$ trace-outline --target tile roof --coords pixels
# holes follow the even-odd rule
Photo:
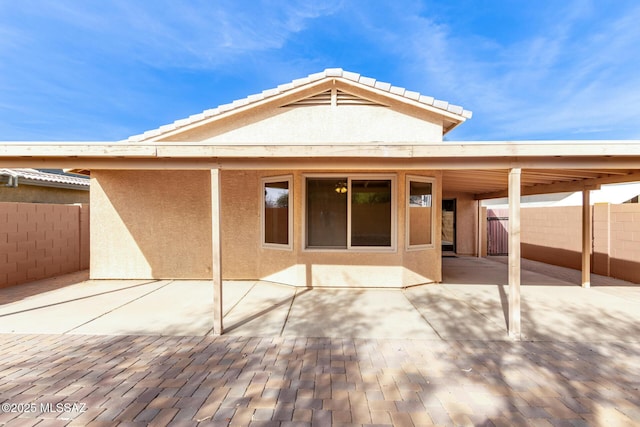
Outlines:
[[[160,127],[128,138],[128,142],[140,142],[186,126],[233,110],[283,93],[301,86],[327,78],[340,78],[351,81],[415,101],[460,116],[463,120],[472,117],[472,112],[457,105],[450,104],[446,101],[441,100],[399,87],[393,86],[389,83],[378,81],[373,78],[362,76],[357,73],[346,71],[340,68],[330,68],[318,73],[311,74],[304,78],[300,78],[253,95],[216,107]]]
[[[68,174],[62,174],[45,172],[34,169],[12,169],[0,168],[0,176],[8,176],[17,177],[20,179],[45,183],[59,184],[63,184],[82,187],[89,187],[90,181],[85,177],[72,176]]]

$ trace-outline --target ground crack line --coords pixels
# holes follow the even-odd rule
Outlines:
[[[124,303],[91,319],[72,328],[67,331],[63,332],[63,334],[67,334],[102,317],[115,311],[140,299],[160,290],[174,282],[174,280],[170,280],[169,282],[164,285],[150,291],[138,297]],[[150,284],[158,281],[146,283],[144,284]]]

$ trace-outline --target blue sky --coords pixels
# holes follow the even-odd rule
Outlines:
[[[0,140],[119,140],[327,68],[338,67],[460,105],[474,112],[473,118],[449,134],[449,140],[604,139],[640,139],[640,2],[633,0],[520,1],[460,0],[425,1],[217,0],[183,1],[171,0],[58,0],[54,1],[0,0]]]

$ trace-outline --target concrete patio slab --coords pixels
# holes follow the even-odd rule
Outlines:
[[[223,316],[228,315],[230,311],[236,307],[239,303],[255,286],[257,282],[255,281],[234,281],[231,286],[227,286],[224,282],[223,285],[224,292],[223,301]],[[211,301],[213,298],[213,288],[210,283],[206,283],[206,287],[210,289],[211,293],[210,299],[204,301]]]
[[[428,322],[440,339],[491,340],[500,340],[509,339],[500,294],[495,286],[483,285],[475,285],[468,296],[462,297],[453,285],[429,285],[407,289],[404,293],[416,309]]]
[[[444,283],[413,287],[404,290],[299,288],[259,281],[223,281],[223,305],[225,333],[235,336],[274,337],[280,336],[470,340],[510,340],[507,333],[508,291],[505,259],[460,258],[443,259]],[[46,281],[0,291],[0,333],[50,333],[140,335],[206,335],[212,332],[213,290],[209,281],[101,281],[85,280],[78,283],[59,278],[50,283]],[[599,341],[638,339],[630,332],[640,321],[640,287],[612,279],[594,275],[592,282],[605,284],[586,289],[555,276],[571,279],[572,272],[523,260],[522,289],[522,339],[539,341]],[[44,291],[39,295],[37,285]]]
[[[23,333],[68,333],[82,325],[96,321],[106,316],[111,321],[109,314],[128,304],[132,301],[145,297],[169,283],[168,281],[116,281],[112,283],[101,281],[87,281],[81,283],[35,295],[10,303],[2,305],[0,309],[0,332]],[[117,324],[111,329],[106,333],[118,333]]]
[[[610,293],[614,288],[606,288],[604,292],[597,288],[588,289],[563,287],[530,287],[524,288],[522,300],[523,338],[527,340],[570,341],[616,341],[639,340],[638,336],[629,336],[638,326],[640,319],[640,301],[636,298],[640,297],[640,288],[625,289],[629,295],[634,290],[632,298]]]
[[[284,328],[296,290],[296,288],[265,282],[255,282],[250,290],[224,315],[224,332],[232,335],[255,336],[259,337],[266,336],[281,336]],[[242,282],[224,282],[223,301],[228,290],[233,289]]]
[[[283,336],[333,337],[356,338],[407,338],[438,339],[437,334],[404,295],[402,291],[395,290],[329,289],[316,289],[308,291],[301,291],[297,294],[284,330]]]
[[[110,311],[69,331],[71,333],[91,334],[173,335],[181,336],[209,334],[213,327],[212,311],[213,289],[206,282],[198,281],[164,281],[156,284],[153,290],[136,298],[132,295],[129,301]],[[208,303],[193,304],[193,301],[207,301]]]
[[[629,335],[637,326],[640,319],[640,286],[613,278],[592,274],[592,287],[586,290],[579,285],[582,276],[578,271],[522,259],[523,270],[521,279],[522,339],[533,341],[624,341],[640,339]],[[501,325],[506,328],[508,316],[508,284],[506,266],[506,257],[492,257],[490,258],[463,258],[443,259],[444,281],[443,289],[459,303],[457,312],[476,319],[459,327],[441,327],[443,336],[452,331],[451,338],[465,340],[465,330],[470,332],[466,337],[481,336],[491,330],[490,325]],[[446,303],[446,297],[437,301],[435,312]],[[491,322],[485,323],[473,313],[478,313]],[[470,307],[471,311],[462,309],[464,304]],[[475,332],[468,329],[475,328]]]

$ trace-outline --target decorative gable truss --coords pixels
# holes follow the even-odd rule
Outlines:
[[[388,107],[388,105],[384,105],[380,103],[347,93],[334,87],[333,89],[284,105],[280,108],[288,107],[309,106],[333,106],[358,105],[381,106]]]

